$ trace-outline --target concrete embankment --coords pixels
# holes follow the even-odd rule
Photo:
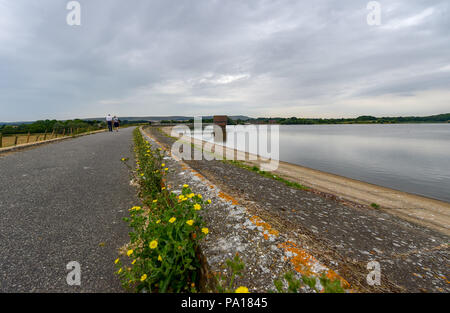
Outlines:
[[[371,204],[377,204],[381,209],[414,223],[434,229],[450,237],[450,203],[445,202],[396,190],[325,172],[286,162],[280,161],[277,169],[271,173],[290,181],[298,183],[311,188],[315,191],[322,192],[336,197],[345,201],[370,207]],[[267,162],[255,155],[232,149],[216,144],[211,151],[218,151],[220,148],[222,155],[234,155],[236,160],[245,160],[244,163],[250,166],[259,166]],[[192,139],[192,143],[198,146],[204,145],[207,142],[196,139]],[[166,127],[161,129],[170,136],[172,127]]]
[[[222,161],[214,160],[183,161],[175,159],[168,154],[165,161],[169,166],[168,182],[175,192],[184,183],[190,184],[194,190],[213,200],[213,205],[203,213],[212,234],[202,246],[211,272],[222,271],[223,261],[238,252],[247,265],[246,274],[241,283],[248,286],[252,291],[266,291],[271,288],[273,279],[288,270],[294,270],[300,274],[315,275],[323,274],[339,279],[352,290],[360,292],[378,291],[383,292],[437,292],[450,291],[448,279],[449,271],[447,266],[449,253],[448,236],[432,229],[406,220],[385,210],[378,210],[319,191],[291,188],[280,182]],[[381,266],[381,285],[369,286],[366,280],[368,272],[367,265],[369,261],[378,261]],[[146,132],[155,143],[169,150],[175,140],[153,128],[146,128]]]

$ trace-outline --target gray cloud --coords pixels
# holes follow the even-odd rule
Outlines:
[[[371,27],[366,24],[366,1],[228,0],[187,0],[183,1],[151,0],[119,1],[81,0],[82,26],[72,28],[66,24],[66,1],[44,0],[32,2],[23,0],[0,1],[0,121],[101,116],[108,112],[121,115],[184,115],[224,113],[233,114],[292,116],[352,116],[362,114],[388,115],[393,114],[432,114],[450,110],[450,54],[450,13],[448,1],[380,1],[382,10],[382,26]]]

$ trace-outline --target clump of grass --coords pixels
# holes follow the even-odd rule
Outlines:
[[[240,258],[236,252],[235,258],[226,260],[226,265],[228,276],[222,273],[215,275],[216,282],[216,286],[219,293],[228,293],[239,292],[243,293],[248,292],[248,288],[243,286],[237,287],[235,285],[235,280],[237,276],[242,277],[245,266],[244,262]]]
[[[260,168],[256,166],[249,166],[239,161],[233,160],[226,160],[226,162],[228,162],[236,166],[255,172],[265,177],[277,180],[278,181],[283,183],[289,187],[298,189],[303,190],[309,190],[309,188],[305,186],[295,182],[290,181],[266,171],[260,170]]]
[[[376,203],[371,203],[370,207],[371,205],[371,207],[376,209],[381,208],[379,207],[381,206]]]
[[[319,278],[312,276],[303,275],[300,279],[295,278],[292,272],[289,272],[284,275],[282,279],[278,279],[274,281],[275,288],[278,293],[298,293],[302,287],[307,286],[312,290],[316,292],[331,293],[345,293],[345,291],[341,284],[340,279],[330,280],[327,276],[323,275]],[[319,279],[320,284],[323,289],[319,290],[317,287],[317,279]]]

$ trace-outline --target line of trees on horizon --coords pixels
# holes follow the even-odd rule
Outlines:
[[[2,135],[23,134],[29,133],[31,134],[50,132],[62,133],[65,128],[67,132],[71,130],[75,131],[76,130],[83,132],[89,130],[96,130],[106,128],[106,122],[97,120],[84,120],[80,119],[66,120],[62,121],[53,119],[55,120],[40,120],[33,122],[0,124],[0,132]],[[150,122],[146,120],[119,120],[121,126],[126,126],[147,124]]]
[[[450,113],[428,116],[388,117],[376,117],[368,115],[360,116],[356,118],[310,118],[292,117],[288,118],[274,117],[263,117],[243,119],[232,119],[228,116],[228,125],[251,124],[277,124],[286,125],[303,124],[307,125],[316,124],[376,124],[403,123],[450,123]],[[75,130],[98,129],[107,127],[105,121],[75,119],[73,120],[41,120],[30,123],[18,123],[0,124],[0,131],[3,135],[31,133],[60,132],[64,129],[68,130],[71,129]],[[152,122],[146,120],[120,120],[121,126],[126,126],[148,124]],[[186,120],[161,120],[160,124],[173,124],[194,123],[194,119]],[[201,119],[203,123],[213,123],[213,119],[205,117]]]
[[[84,131],[88,129],[94,130],[106,127],[105,122],[99,121],[87,121],[79,119],[72,120],[61,121],[55,120],[41,120],[30,123],[24,123],[16,125],[10,124],[0,125],[0,132],[4,135],[16,134],[37,133],[53,132],[59,133],[66,129],[66,131],[71,130],[69,129],[75,130]]]
[[[450,123],[450,113],[420,117],[416,116],[402,117],[377,117],[366,115],[355,118],[331,118],[327,119],[323,118],[300,118],[296,117],[284,118],[277,117],[273,118],[269,118],[261,117],[247,121],[247,122],[258,123],[269,123],[286,125],[299,124],[369,124],[376,123],[380,124],[397,123]]]
[[[367,115],[360,116],[356,118],[311,118],[291,117],[287,118],[277,117],[263,117],[243,119],[234,119],[228,118],[228,125],[249,124],[279,124],[283,125],[304,124],[310,125],[311,124],[366,124],[377,123],[381,124],[398,123],[450,123],[450,113],[445,114],[443,114],[428,116],[419,116],[397,117],[378,117]],[[187,120],[161,120],[160,124],[173,124],[194,123],[194,119]],[[202,123],[213,123],[213,119],[202,117]]]

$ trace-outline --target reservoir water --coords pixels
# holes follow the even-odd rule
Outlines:
[[[283,161],[355,179],[374,184],[450,202],[450,124],[381,124],[377,125],[365,124],[331,125],[279,125],[279,159]],[[227,146],[230,146],[231,137],[238,138],[235,126],[227,126]],[[203,134],[203,140],[213,140],[210,134]],[[200,134],[193,134],[198,138]]]

